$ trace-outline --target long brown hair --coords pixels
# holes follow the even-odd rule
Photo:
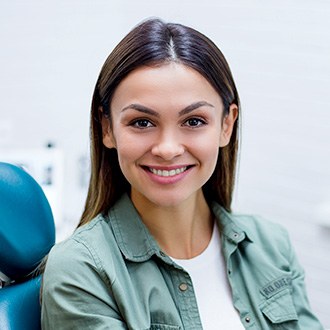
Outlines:
[[[228,64],[222,53],[212,41],[198,31],[180,24],[166,23],[159,19],[149,19],[139,24],[118,44],[105,61],[97,81],[92,100],[90,136],[91,142],[91,175],[85,207],[79,226],[88,222],[98,214],[107,212],[124,192],[129,192],[130,186],[120,170],[116,149],[107,149],[103,144],[102,137],[101,115],[107,116],[111,122],[111,102],[114,91],[118,85],[130,72],[141,66],[155,66],[174,61],[193,68],[206,78],[219,94],[222,100],[224,108],[227,113],[231,104],[235,104],[239,107],[239,96]],[[227,146],[220,149],[216,167],[214,172],[208,182],[203,187],[204,195],[208,201],[214,200],[222,205],[226,210],[230,211],[235,178],[235,172],[238,147],[238,119],[234,126],[230,142]]]

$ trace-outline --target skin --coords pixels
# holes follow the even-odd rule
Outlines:
[[[103,142],[106,147],[117,149],[119,162],[122,172],[131,185],[131,198],[142,219],[163,250],[170,255],[176,258],[188,259],[198,255],[207,247],[211,237],[213,226],[213,217],[202,192],[202,187],[210,177],[215,169],[219,148],[228,145],[238,110],[235,104],[231,105],[228,115],[224,116],[222,100],[218,94],[205,78],[196,71],[181,64],[169,63],[160,66],[139,68],[132,72],[120,83],[115,92],[111,104],[112,125],[106,117],[102,119],[103,135]]]

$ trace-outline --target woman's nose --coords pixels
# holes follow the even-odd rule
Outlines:
[[[154,156],[156,156],[160,157],[165,160],[171,160],[176,157],[181,155],[184,153],[185,149],[180,138],[175,134],[172,132],[167,132],[162,134],[161,134],[158,139],[154,144],[151,151]]]

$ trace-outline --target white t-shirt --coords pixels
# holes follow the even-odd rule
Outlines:
[[[230,288],[226,274],[226,269],[223,257],[221,251],[220,235],[217,224],[215,224],[211,240],[207,248],[199,255],[191,259],[176,259],[172,258],[175,262],[186,270],[189,274],[193,283],[194,288],[202,324],[204,330],[222,329],[231,330],[245,330],[240,320],[239,314],[234,307]]]

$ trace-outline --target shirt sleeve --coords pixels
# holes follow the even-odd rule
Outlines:
[[[42,329],[46,330],[57,329],[91,329],[95,330],[104,329],[128,329],[120,314],[118,307],[111,294],[111,280],[103,272],[101,267],[98,263],[93,254],[83,243],[71,239],[63,244],[54,247],[50,252],[43,277],[42,292],[42,312],[41,319]]]
[[[299,263],[295,252],[292,245],[290,244],[290,240],[288,237],[289,247],[289,252],[290,262],[292,274],[292,290],[293,300],[296,310],[298,317],[298,323],[301,329],[325,330],[324,328],[316,317],[312,312],[308,299],[305,284],[305,275],[303,269]]]

